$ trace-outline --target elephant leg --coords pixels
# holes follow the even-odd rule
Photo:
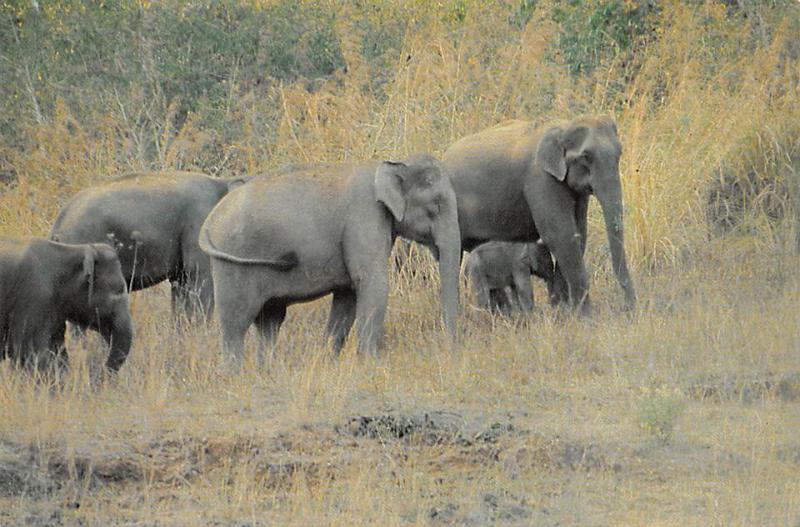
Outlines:
[[[376,355],[382,331],[388,299],[388,279],[384,267],[379,270],[375,270],[361,280],[356,289],[356,316],[355,321],[359,344],[359,351],[368,353],[372,355]]]
[[[172,314],[175,324],[180,327],[183,314],[189,319],[189,305],[190,301],[188,292],[184,285],[183,280],[170,280],[171,307]]]
[[[187,271],[181,273],[177,279],[171,281],[172,307],[173,317],[179,321],[182,314],[190,321],[199,320],[210,321],[213,310],[213,285],[209,275],[205,275],[195,270]]]
[[[59,342],[59,336],[56,335],[57,331],[57,325],[51,323],[51,321],[44,321],[37,325],[29,342],[22,341],[22,345],[18,348],[22,350],[23,364],[31,371],[47,372],[53,365],[56,357],[57,349],[52,346],[54,340]]]
[[[338,354],[342,348],[355,319],[356,315],[357,298],[355,292],[351,289],[339,289],[334,291],[326,332],[327,337],[331,339],[334,351]]]
[[[569,300],[569,292],[567,282],[561,270],[560,266],[556,263],[552,280],[552,284],[549,285],[549,291],[550,305],[554,307]]]
[[[66,324],[65,322],[61,327],[57,327],[51,336],[50,340],[49,349],[53,351],[56,367],[60,370],[65,370],[68,364],[68,357],[65,344]]]
[[[512,277],[513,281],[513,288],[516,293],[516,299],[520,309],[526,313],[532,312],[535,306],[530,274],[519,270],[514,272]]]
[[[550,249],[556,260],[556,281],[560,280],[557,275],[561,273],[566,284],[567,297],[572,306],[580,308],[583,314],[589,314],[591,307],[588,292],[588,281],[582,254],[580,237],[574,216],[570,214],[549,219],[550,221],[541,222],[540,233],[543,239]]]
[[[587,220],[589,196],[586,196],[579,196],[576,201],[574,212],[576,226],[580,241],[580,253],[583,258],[587,245],[588,220]],[[566,279],[556,259],[555,274],[549,292],[551,306],[555,306],[565,301],[569,301],[569,287]]]
[[[501,289],[489,289],[489,301],[488,308],[490,312],[504,315],[507,314],[509,307],[509,303],[505,288]]]
[[[538,247],[542,260],[547,266],[547,272],[543,273],[542,277],[546,284],[548,295],[550,305],[554,307],[563,302],[568,301],[568,288],[567,283],[557,263],[552,263],[553,259],[549,248],[541,241]]]
[[[214,262],[213,269],[214,296],[216,300],[216,310],[222,333],[224,355],[226,360],[231,368],[237,371],[241,370],[244,353],[244,339],[248,328],[255,320],[265,303],[265,295],[260,292],[262,288],[256,275],[259,272],[247,268],[243,269],[236,265],[223,262]]]
[[[493,297],[492,292],[486,285],[487,284],[482,284],[473,282],[476,296],[476,302],[479,307],[488,311],[491,311],[494,307],[495,302]]]
[[[503,300],[501,309],[503,314],[506,316],[509,316],[517,310],[519,309],[517,301],[517,292],[513,286],[506,286],[500,292]]]
[[[210,322],[213,318],[214,304],[213,283],[210,272],[203,273],[199,271],[195,290],[197,295],[197,302],[199,303],[199,307],[206,323]]]
[[[283,302],[271,301],[264,304],[261,310],[255,319],[255,323],[260,336],[258,350],[258,365],[262,367],[265,363],[265,353],[267,348],[272,349],[277,339],[282,324],[285,319],[287,311],[287,305]]]
[[[491,296],[491,292],[489,288],[486,280],[480,270],[480,266],[469,262],[467,266],[467,273],[476,297],[476,303],[481,309],[492,310],[493,304]]]
[[[192,302],[189,313],[191,317],[198,318],[202,317],[207,322],[211,320],[214,307],[213,282],[210,258],[199,248],[198,241],[200,225],[193,228],[189,229],[182,241],[182,254],[184,269],[184,275],[187,279],[186,285],[191,293]]]

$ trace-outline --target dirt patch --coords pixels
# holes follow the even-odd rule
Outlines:
[[[24,447],[7,441],[0,443],[0,496],[13,496],[26,495],[39,496],[56,491],[66,483],[78,481],[88,484],[89,488],[106,485],[123,484],[145,480],[173,486],[189,483],[198,476],[246,465],[251,475],[268,488],[285,488],[300,474],[314,481],[332,477],[335,467],[308,456],[272,451],[263,438],[233,437],[227,439],[185,438],[180,440],[165,439],[138,445],[122,444],[87,444],[77,451],[53,445]]]
[[[469,446],[480,443],[494,443],[500,438],[515,433],[514,425],[509,421],[493,422],[487,425],[480,419],[473,419],[459,413],[447,411],[426,411],[413,414],[390,413],[374,416],[358,416],[350,418],[345,424],[334,428],[338,433],[355,437],[375,439],[381,441],[401,440],[408,443],[431,445],[440,445],[447,444]]]
[[[461,507],[453,503],[447,503],[431,508],[427,514],[427,519],[434,525],[478,526],[499,524],[506,525],[530,525],[535,512],[523,498],[507,492],[495,492],[484,494],[476,505]],[[410,521],[416,521],[416,518],[410,519]]]
[[[621,463],[614,460],[597,444],[565,439],[558,437],[548,437],[537,435],[532,435],[524,439],[521,445],[514,447],[503,454],[501,461],[503,468],[514,478],[518,477],[531,469],[543,470],[594,471],[605,471],[610,470],[618,473],[622,468]]]
[[[393,442],[406,446],[421,447],[445,446],[437,457],[428,458],[430,463],[441,467],[443,472],[464,471],[498,463],[515,478],[531,470],[589,471],[607,470],[620,471],[620,463],[609,459],[606,451],[596,444],[556,437],[548,437],[515,427],[511,420],[485,421],[479,417],[473,418],[458,413],[446,411],[428,411],[411,414],[389,413],[379,415],[352,417],[344,424],[335,428],[338,433],[348,436],[371,439],[387,444]],[[438,516],[449,516],[446,508],[438,512]]]
[[[782,374],[768,374],[758,376],[733,374],[725,375],[708,375],[691,380],[686,390],[687,396],[694,399],[717,402],[730,401],[739,401],[745,403],[752,403],[758,400],[774,397],[786,402],[790,402],[800,400],[800,373]]]

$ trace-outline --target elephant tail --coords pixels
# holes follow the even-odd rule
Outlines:
[[[297,266],[299,262],[295,251],[288,251],[276,259],[266,259],[244,258],[229,254],[215,247],[210,238],[207,227],[201,230],[199,241],[199,245],[202,250],[210,256],[227,262],[245,265],[250,265],[267,266],[280,271],[288,271]]]

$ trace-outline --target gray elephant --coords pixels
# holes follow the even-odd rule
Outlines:
[[[551,303],[557,303],[555,287],[555,267],[549,251],[543,243],[523,243],[494,241],[482,244],[471,251],[466,263],[466,272],[476,296],[478,306],[486,310],[509,314],[514,311],[531,312],[535,306],[531,278],[532,274],[545,281]]]
[[[619,170],[621,147],[614,121],[606,117],[582,117],[571,121],[558,121],[538,127],[527,121],[513,121],[501,124],[457,141],[445,152],[443,160],[450,171],[458,202],[458,213],[463,247],[468,250],[487,240],[534,241],[541,238],[555,258],[557,286],[574,307],[580,306],[583,312],[589,313],[588,280],[583,258],[586,245],[588,199],[593,193],[603,209],[614,272],[625,293],[627,308],[634,308],[636,301],[634,286],[628,270],[623,238],[623,206]]]
[[[369,162],[359,165],[324,166],[300,170],[277,178],[260,178],[230,193],[210,214],[201,233],[200,246],[210,255],[215,291],[225,350],[237,366],[241,364],[244,336],[249,326],[255,322],[266,345],[274,342],[289,305],[334,293],[326,331],[338,352],[355,320],[360,350],[373,353],[377,350],[388,299],[388,260],[396,235],[428,245],[438,257],[441,282],[441,297],[444,322],[451,335],[455,334],[458,299],[460,245],[455,194],[440,162],[429,156],[415,156],[405,162]]]
[[[33,365],[47,353],[59,362],[65,362],[64,338],[67,320],[80,328],[97,330],[111,347],[106,366],[113,371],[118,370],[126,359],[132,343],[133,331],[125,282],[116,252],[107,244],[75,245],[58,243],[39,238],[0,237],[0,359],[8,357],[24,364]]]
[[[172,286],[172,301],[173,313],[177,313],[179,308],[191,318],[199,313],[209,315],[213,309],[213,295],[209,259],[200,249],[197,242],[201,225],[210,211],[229,190],[244,181],[215,179],[199,173],[171,171],[136,173],[121,177],[78,193],[62,208],[51,231],[51,239],[69,243],[110,243],[117,249],[125,279],[132,292],[169,280]]]

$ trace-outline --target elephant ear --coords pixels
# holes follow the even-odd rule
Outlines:
[[[553,127],[546,132],[540,141],[537,149],[536,158],[536,164],[540,166],[544,171],[554,177],[559,181],[564,181],[567,171],[567,167],[565,157],[565,152],[561,141],[562,130],[558,127]]]
[[[97,256],[97,251],[93,246],[87,245],[84,249],[84,256],[82,268],[82,275],[84,280],[88,283],[89,289],[88,297],[91,300],[95,278],[95,263]]]
[[[403,221],[406,206],[403,189],[403,174],[407,166],[402,162],[383,161],[378,167],[376,171],[374,181],[376,200],[383,203],[389,210],[397,222]]]

